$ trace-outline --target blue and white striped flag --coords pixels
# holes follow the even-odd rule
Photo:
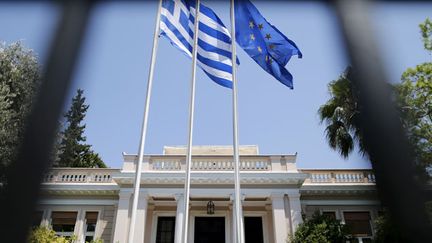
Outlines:
[[[214,81],[220,85],[228,88],[232,88],[232,78],[231,39],[230,34],[222,22],[212,10],[200,3],[200,16],[197,57],[197,63],[206,74]],[[195,0],[163,0],[161,12],[161,20],[160,24],[161,34],[170,40],[171,44],[175,46],[190,57],[192,57],[195,11]]]

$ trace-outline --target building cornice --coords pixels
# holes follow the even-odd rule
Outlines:
[[[343,184],[314,184],[304,185],[300,188],[300,192],[302,196],[310,196],[315,195],[319,196],[328,195],[353,195],[376,194],[376,189],[375,184],[370,183],[360,184],[347,183]]]
[[[248,172],[242,172],[240,176],[242,185],[252,184],[257,186],[264,185],[295,185],[300,186],[308,176],[306,173],[284,172]],[[206,172],[199,172],[193,171],[191,174],[191,184],[193,185],[204,184],[219,185],[234,184],[234,176],[233,172],[224,172],[220,171]],[[143,172],[141,178],[141,184],[168,184],[172,185],[177,184],[184,184],[185,173],[177,171],[155,171],[151,172]],[[135,174],[134,172],[122,172],[114,175],[113,176],[114,181],[121,185],[133,184],[133,181]]]
[[[111,196],[118,195],[119,189],[120,189],[118,185],[114,183],[103,183],[95,184],[85,183],[87,184],[79,183],[67,183],[62,184],[58,183],[43,183],[41,186],[42,193],[46,195],[72,195],[95,196]]]

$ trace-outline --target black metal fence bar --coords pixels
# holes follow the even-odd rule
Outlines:
[[[49,163],[58,123],[78,55],[92,5],[92,1],[63,1],[62,17],[60,22],[51,47],[40,89],[30,116],[16,162],[12,166],[7,175],[8,184],[2,197],[0,209],[1,215],[0,242],[26,242],[29,229],[38,198],[40,183]]]
[[[357,97],[361,111],[359,115],[359,121],[375,175],[378,192],[382,203],[389,209],[392,216],[402,232],[405,239],[411,242],[431,242],[431,228],[426,213],[422,187],[415,179],[414,160],[395,105],[392,101],[392,96],[383,67],[368,15],[371,9],[371,1],[363,0],[350,1],[338,0],[333,3],[337,11],[340,23],[345,40],[347,50],[353,66],[352,78],[353,84],[353,92]]]

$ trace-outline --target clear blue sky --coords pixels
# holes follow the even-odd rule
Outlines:
[[[298,152],[298,168],[367,168],[371,165],[355,154],[345,161],[327,145],[324,134],[324,126],[319,123],[316,109],[328,99],[327,83],[338,77],[348,64],[332,9],[317,3],[253,2],[268,20],[297,44],[304,55],[303,59],[293,58],[287,66],[294,77],[295,90],[289,90],[265,72],[239,48],[238,53],[241,63],[238,73],[239,91],[239,139],[241,144],[258,144],[262,154],[286,154]],[[77,87],[84,89],[90,107],[85,121],[87,125],[86,135],[88,141],[110,167],[120,167],[122,162],[121,152],[137,153],[141,126],[156,9],[156,2],[142,3],[109,3],[100,5],[95,9],[75,77],[74,93]],[[147,140],[145,153],[161,154],[163,145],[184,145],[187,141],[188,104],[191,61],[162,38],[159,44]],[[427,17],[432,17],[432,4],[379,4],[371,11],[382,55],[385,61],[390,81],[397,82],[402,72],[407,68],[432,59],[423,49],[417,25]],[[9,43],[20,39],[28,47],[34,49],[43,62],[58,15],[58,8],[45,4],[22,4],[0,3],[0,40]],[[197,75],[196,110],[194,145],[216,144],[221,145],[232,144],[231,94],[229,89],[217,86],[199,69]],[[213,9],[229,27],[229,1],[212,2],[203,0],[205,4]]]

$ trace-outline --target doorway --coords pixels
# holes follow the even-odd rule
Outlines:
[[[225,243],[225,217],[195,217],[194,241],[194,243]]]
[[[175,217],[158,217],[157,225],[156,242],[157,243],[174,243],[175,223]]]
[[[262,217],[251,217],[248,216],[244,217],[244,223],[245,239],[245,243],[264,243]]]

